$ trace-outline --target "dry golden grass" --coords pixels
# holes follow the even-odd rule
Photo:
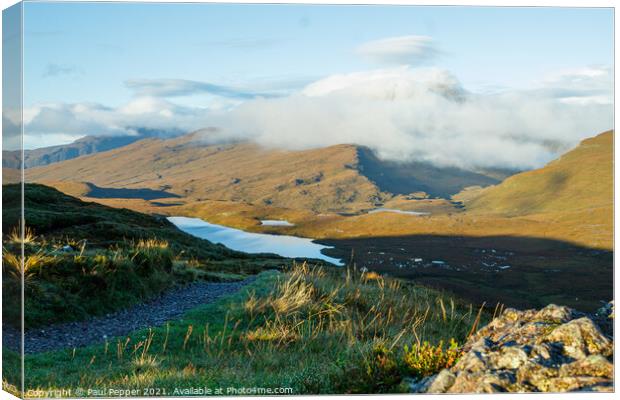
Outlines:
[[[152,239],[140,239],[136,244],[136,248],[141,249],[167,249],[169,246],[168,242],[164,240],[156,239],[150,238]]]
[[[28,255],[23,260],[23,266],[22,263],[22,259],[21,255],[12,253],[3,248],[2,261],[3,259],[3,270],[7,273],[7,277],[16,281],[23,279],[27,283],[31,281],[35,274],[35,270],[43,264],[48,263],[55,258],[52,256],[48,256],[40,252]]]
[[[570,211],[595,210],[613,205],[613,131],[608,131],[595,137],[584,140],[580,145],[542,168],[518,174],[508,178],[500,184],[482,190],[472,199],[468,201],[468,209],[470,213],[485,214],[498,214],[506,216],[519,216],[546,213],[560,213]]]
[[[167,140],[147,139],[114,150],[74,159],[43,167],[31,168],[26,171],[26,181],[53,184],[61,190],[65,189],[77,194],[82,190],[79,184],[57,182],[91,182],[100,187],[147,188],[159,191],[164,185],[167,191],[190,201],[212,200],[227,200],[257,204],[272,204],[280,207],[310,210],[326,210],[331,209],[358,210],[372,207],[371,199],[382,196],[377,187],[356,170],[343,166],[355,164],[357,159],[356,146],[340,145],[304,151],[290,151],[268,150],[249,143],[204,146],[195,144],[201,137],[193,135],[186,135],[181,137]]]
[[[30,244],[36,242],[36,236],[33,229],[28,226],[26,226],[23,232],[23,237],[22,234],[21,228],[19,225],[13,227],[10,232],[8,236],[8,240],[13,243],[18,244]]]
[[[2,184],[19,183],[21,180],[21,170],[17,169],[9,168],[2,167]]]

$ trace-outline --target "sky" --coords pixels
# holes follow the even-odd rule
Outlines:
[[[217,126],[217,140],[253,140],[266,146],[298,149],[348,142],[370,146],[385,159],[420,159],[439,164],[474,168],[492,166],[530,168],[542,165],[584,138],[613,127],[613,13],[611,9],[454,7],[188,4],[36,3],[24,4],[24,115],[26,148],[66,143],[85,135],[135,134],[140,127],[175,132]],[[510,149],[511,156],[499,156],[497,151]]]

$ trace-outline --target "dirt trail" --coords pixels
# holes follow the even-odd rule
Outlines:
[[[47,327],[28,330],[25,335],[25,353],[35,353],[66,348],[80,347],[96,343],[102,343],[115,337],[124,336],[135,330],[155,326],[159,326],[179,317],[189,310],[203,304],[210,303],[223,296],[231,294],[257,279],[254,276],[239,282],[224,283],[196,282],[184,287],[170,290],[156,298],[120,311],[84,321],[56,324]],[[3,344],[9,348],[18,351],[20,346],[20,331],[4,325],[3,330]]]

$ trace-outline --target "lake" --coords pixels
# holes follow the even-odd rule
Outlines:
[[[338,265],[345,265],[338,259],[324,255],[321,251],[332,247],[315,243],[310,239],[293,236],[253,233],[220,225],[210,223],[198,218],[180,217],[168,217],[168,220],[181,230],[194,236],[216,243],[220,243],[231,249],[248,253],[270,253],[292,258],[311,258],[320,259]]]
[[[295,225],[289,222],[290,221],[282,220],[261,220],[261,225],[266,226],[286,226],[290,227]]]
[[[429,215],[431,214],[429,212],[425,212],[409,211],[394,209],[388,208],[377,208],[367,212],[370,214],[382,212],[389,212],[403,214],[414,215],[418,216]]]

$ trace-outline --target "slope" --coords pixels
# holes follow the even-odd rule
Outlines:
[[[24,150],[24,164],[25,168],[29,168],[38,166],[42,166],[67,160],[90,154],[101,152],[124,146],[144,138],[141,134],[136,136],[86,136],[66,145],[58,145],[29,150]],[[3,167],[16,169],[20,167],[20,151],[3,151],[2,158],[2,163]]]
[[[545,213],[570,212],[600,209],[610,210],[613,205],[613,131],[608,131],[583,141],[575,148],[542,168],[517,174],[508,178],[500,184],[483,189],[466,203],[468,212],[473,213],[490,213],[508,216],[515,216]]]
[[[295,151],[267,149],[246,142],[222,144],[208,144],[200,134],[194,133],[171,139],[145,139],[114,150],[62,162],[46,167],[27,169],[26,181],[46,183],[58,187],[72,186],[75,190],[80,182],[96,186],[96,191],[84,186],[74,194],[94,198],[142,198],[145,193],[152,199],[179,196],[188,201],[221,200],[319,212],[340,212],[349,213],[374,208],[400,195],[416,192],[423,192],[446,197],[458,191],[465,185],[486,185],[499,182],[485,175],[451,168],[432,168],[432,179],[425,178],[430,167],[420,164],[383,162],[367,150],[354,145],[342,144],[324,148]],[[136,192],[125,191],[121,196],[117,189],[128,189]],[[388,175],[398,178],[390,180],[382,178]]]

